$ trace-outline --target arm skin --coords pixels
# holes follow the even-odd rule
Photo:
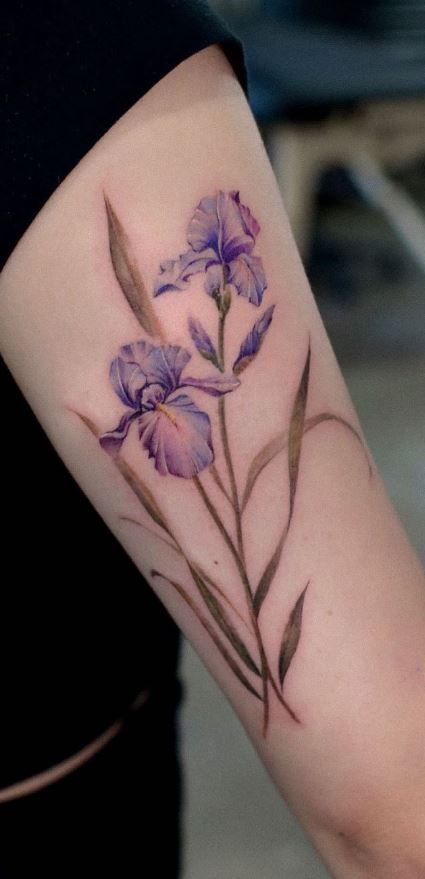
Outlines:
[[[0,279],[0,346],[4,358],[68,468],[159,595],[227,695],[283,796],[305,827],[333,876],[343,879],[425,876],[425,595],[423,575],[374,470],[370,476],[362,443],[342,423],[326,422],[305,433],[300,458],[292,437],[292,466],[299,469],[291,522],[276,574],[257,619],[276,684],[281,635],[292,614],[292,651],[282,693],[299,722],[292,717],[268,681],[269,718],[264,724],[264,704],[240,683],[211,637],[211,627],[260,691],[264,681],[251,673],[202,600],[186,561],[207,571],[220,586],[229,617],[259,663],[258,642],[238,564],[192,479],[160,475],[138,440],[134,425],[120,452],[152,492],[181,551],[165,544],[118,468],[76,412],[95,423],[99,432],[113,430],[125,410],[109,380],[109,365],[124,344],[148,338],[124,298],[111,265],[103,192],[107,195],[128,236],[151,298],[160,263],[187,251],[187,227],[201,198],[238,189],[260,225],[254,253],[261,257],[268,284],[261,309],[235,294],[226,327],[226,350],[236,356],[242,339],[266,307],[275,304],[274,316],[257,356],[240,376],[241,386],[226,396],[227,430],[239,492],[255,453],[281,431],[302,424],[301,379],[310,342],[311,358],[305,419],[322,412],[336,413],[358,430],[358,424],[307,283],[264,149],[239,85],[219,49],[212,47],[185,62],[156,86],[118,122],[74,170],[42,210],[9,259]],[[257,585],[282,531],[290,503],[287,452],[280,453],[257,480],[244,521],[246,567],[252,584]],[[207,376],[218,370],[201,358],[188,334],[187,317],[196,317],[216,340],[217,308],[203,289],[204,277],[199,273],[189,280],[186,291],[163,293],[152,301],[167,343],[188,348],[193,355],[185,374]],[[210,416],[216,449],[216,464],[227,484],[226,460],[221,450],[218,400],[189,387],[191,399]],[[235,544],[237,539],[232,507],[205,470],[199,476]],[[301,627],[295,605],[306,584]],[[207,628],[194,613],[190,602],[200,604]],[[127,519],[149,523],[150,532]],[[151,575],[159,569],[169,580]]]

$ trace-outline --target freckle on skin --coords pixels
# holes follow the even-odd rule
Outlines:
[[[333,611],[329,609],[328,608],[327,614],[328,616],[332,616],[333,615]]]

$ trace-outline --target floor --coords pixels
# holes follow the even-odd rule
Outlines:
[[[185,646],[183,672],[187,692],[182,721],[183,756],[186,788],[185,823],[185,866],[182,879],[326,879],[327,874],[295,820],[288,811],[265,772],[230,707],[190,647]],[[364,277],[359,280],[363,293],[340,302],[323,292],[323,270],[319,278],[312,267],[313,289],[319,289],[319,303],[367,437],[389,492],[415,548],[425,563],[425,347],[423,343],[425,323],[425,281],[410,267],[388,279],[375,278],[372,295],[370,283],[364,296]],[[359,230],[365,226],[359,216]],[[342,228],[338,221],[334,229]]]

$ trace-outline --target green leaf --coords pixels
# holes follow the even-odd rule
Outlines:
[[[242,685],[253,695],[262,702],[262,697],[253,686],[227,649],[209,621],[202,613],[193,600],[181,584],[176,581],[169,578],[160,572],[155,570],[151,570],[151,576],[154,578],[159,577],[169,583],[175,589],[197,617],[199,621],[210,637],[219,651],[225,661]]]
[[[138,321],[147,334],[152,337],[158,337],[164,341],[162,328],[156,315],[150,298],[144,284],[140,271],[132,254],[130,242],[106,194],[104,197],[108,223],[109,243],[111,259],[116,278],[129,305]]]
[[[303,610],[305,595],[309,584],[308,582],[305,588],[297,600],[291,613],[283,635],[280,651],[278,669],[280,684],[282,688],[287,673],[298,646],[300,640]]]
[[[296,395],[292,411],[288,435],[288,463],[289,485],[289,511],[287,521],[283,529],[276,547],[261,577],[254,595],[253,602],[254,613],[258,616],[278,568],[293,514],[294,504],[298,479],[299,465],[304,427],[310,368],[310,347],[309,345],[306,361]]]
[[[188,562],[191,573],[200,594],[206,606],[219,627],[232,646],[249,670],[255,674],[261,677],[261,672],[249,652],[233,625],[220,601],[209,588],[204,578],[196,568]],[[208,576],[209,581],[212,582],[210,577]]]
[[[286,449],[288,442],[288,431],[283,431],[264,445],[254,458],[250,466],[241,503],[241,511],[243,512],[248,503],[257,480],[267,465],[273,461],[276,456]],[[367,456],[362,438],[353,426],[345,419],[339,415],[327,412],[322,412],[305,420],[304,427],[304,434],[305,434],[320,424],[328,422],[335,422],[345,427],[358,441],[361,445],[367,458]],[[368,457],[367,459],[369,470],[371,469]]]

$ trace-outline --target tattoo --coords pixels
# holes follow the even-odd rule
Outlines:
[[[147,522],[123,516],[122,520],[142,526],[161,539],[184,559],[194,587],[193,594],[173,578],[154,569],[150,574],[175,590],[194,614],[239,682],[262,706],[264,736],[268,728],[271,692],[293,723],[302,722],[283,694],[285,680],[300,641],[305,601],[309,584],[304,583],[284,629],[274,673],[260,625],[260,613],[278,569],[294,512],[304,433],[329,420],[345,427],[362,443],[358,432],[342,417],[326,411],[307,418],[311,349],[308,339],[299,383],[294,389],[293,405],[288,429],[269,440],[264,447],[255,453],[244,486],[238,486],[233,461],[234,443],[229,435],[226,412],[242,382],[249,381],[249,371],[266,342],[273,320],[275,304],[269,304],[262,311],[243,340],[234,363],[228,363],[225,341],[226,322],[238,308],[237,297],[246,300],[245,308],[261,309],[267,285],[262,259],[254,253],[261,227],[247,206],[242,203],[238,192],[221,192],[201,199],[187,228],[188,248],[180,257],[162,262],[152,295],[148,294],[126,235],[108,199],[105,198],[111,259],[118,284],[146,336],[123,345],[110,365],[110,384],[125,409],[116,427],[101,434],[90,419],[80,416],[106,451],[140,502]],[[122,456],[122,448],[130,432],[137,431],[141,447],[161,476],[190,480],[232,558],[249,620],[248,624],[213,575],[194,563],[179,543],[168,520],[153,492]],[[278,455],[286,451],[289,492],[289,503],[278,542],[257,584],[252,581],[246,562],[244,540],[244,514],[259,476]],[[202,274],[205,293],[212,299],[217,309],[217,337],[212,339],[196,316],[188,318],[188,348],[167,342],[152,301],[158,296],[187,289],[194,274]],[[232,512],[233,528],[227,528],[211,495],[211,480]],[[210,364],[212,372],[203,378],[187,372],[194,351]],[[213,425],[208,414],[198,404],[199,392],[217,399],[217,421]],[[241,621],[255,647],[255,653],[247,645]],[[220,472],[214,460],[219,449],[224,472]]]

